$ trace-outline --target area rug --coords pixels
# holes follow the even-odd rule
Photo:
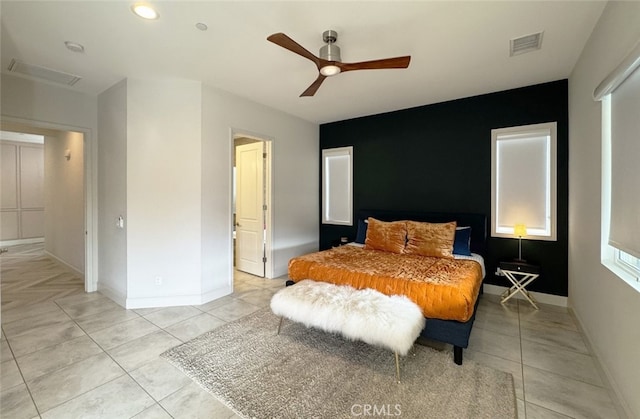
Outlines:
[[[394,355],[389,351],[359,342],[348,341],[340,336],[312,329],[285,319],[280,334],[276,335],[279,319],[267,308],[225,325],[165,352],[162,356],[244,418],[343,418],[365,416],[397,416],[405,418],[515,418],[517,414],[513,378],[511,374],[495,370],[466,359],[461,367],[454,364],[451,353],[417,345],[407,357],[401,357],[401,383],[396,383]]]

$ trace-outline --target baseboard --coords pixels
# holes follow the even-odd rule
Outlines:
[[[63,260],[49,252],[45,250],[44,253],[49,257],[53,259],[58,263],[64,266],[75,273],[81,277],[84,282],[85,275],[84,272],[81,271],[77,268],[69,264]]]
[[[29,244],[39,243],[43,243],[44,242],[44,238],[30,238],[28,239],[22,239],[10,240],[0,241],[0,247],[11,246]]]
[[[201,296],[201,303],[199,304],[204,304],[231,294],[233,291],[233,286],[225,286],[225,287],[214,289],[216,290],[209,291],[205,293]]]
[[[530,291],[530,295],[538,302],[545,304],[547,304],[564,307],[568,307],[568,298],[566,297],[542,293]],[[493,295],[500,295],[504,293],[508,288],[503,286],[499,286],[490,284],[483,284],[483,289],[485,293]],[[512,298],[524,299],[524,297],[519,293]]]
[[[606,365],[601,362],[601,354],[592,343],[592,340],[582,322],[580,318],[570,305],[569,307],[569,311],[574,318],[582,334],[586,339],[586,344],[589,351],[595,357],[596,361],[595,363],[601,378],[604,382],[618,414],[622,418],[634,418],[630,408],[623,397],[615,380]]]
[[[137,309],[155,307],[162,307],[179,306],[192,305],[196,306],[204,304],[208,302],[232,293],[232,289],[229,287],[224,287],[202,294],[175,296],[147,297],[139,298],[126,298],[125,308],[130,309]]]
[[[126,296],[118,291],[110,287],[102,285],[98,281],[98,292],[105,296],[109,298],[121,306],[126,308]]]

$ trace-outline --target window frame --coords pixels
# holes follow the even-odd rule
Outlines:
[[[547,180],[547,190],[545,194],[547,198],[546,209],[547,226],[543,231],[539,229],[531,229],[527,225],[527,234],[524,239],[548,241],[557,241],[557,121],[544,123],[495,129],[491,129],[491,160],[492,167],[491,182],[491,237],[514,238],[514,227],[499,226],[498,202],[500,198],[498,184],[500,168],[498,158],[498,142],[518,139],[533,138],[543,135],[548,137],[547,172],[545,176]]]
[[[333,148],[322,150],[322,224],[342,225],[353,226],[353,146]],[[336,173],[331,171],[331,159],[339,158],[347,158],[347,166],[343,173]],[[346,208],[336,211],[332,211],[331,203],[336,194],[346,201]],[[332,188],[332,183],[330,180],[334,176],[338,176],[341,180],[342,187],[338,188]],[[344,216],[339,218],[332,216],[336,212],[344,212]]]

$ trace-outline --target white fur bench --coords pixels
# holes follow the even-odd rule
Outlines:
[[[342,286],[310,280],[303,280],[293,285],[282,289],[272,296],[271,308],[275,315],[282,316],[278,329],[278,334],[284,317],[297,322],[329,332],[339,333],[350,340],[359,340],[369,344],[389,349],[395,353],[396,369],[396,378],[400,381],[398,354],[406,355],[424,327],[425,319],[419,307],[405,296],[394,295],[388,296],[372,289],[358,290],[349,286]]]

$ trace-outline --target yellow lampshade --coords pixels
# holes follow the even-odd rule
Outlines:
[[[514,227],[514,235],[518,237],[522,237],[527,235],[527,230],[525,225],[523,224],[516,224]]]

